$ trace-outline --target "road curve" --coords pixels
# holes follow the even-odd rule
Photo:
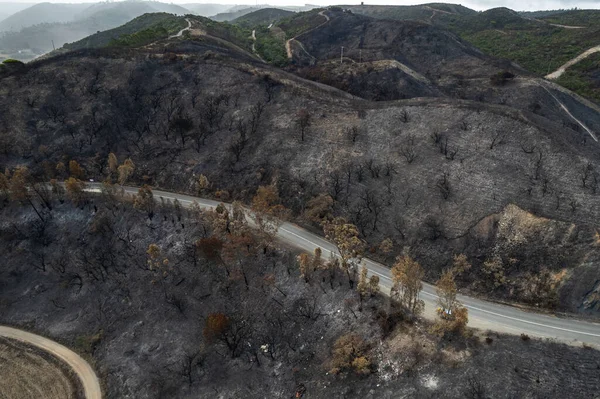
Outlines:
[[[102,394],[99,379],[90,365],[82,358],[77,354],[64,346],[47,338],[14,328],[5,326],[0,326],[0,336],[21,341],[39,348],[50,353],[67,364],[75,373],[78,377],[83,387],[86,399],[102,399]]]
[[[325,21],[319,25],[313,28],[306,31],[300,33],[294,37],[290,39],[285,42],[285,46],[288,59],[292,59],[293,55],[291,47],[291,42],[293,41],[297,41],[297,39],[296,38],[300,36],[315,30],[319,28],[324,25],[330,21],[330,17],[325,14],[324,11],[321,11],[317,14],[325,17]],[[303,46],[302,45],[303,50],[310,56],[310,54],[305,50]],[[298,42],[301,44],[299,41]]]
[[[593,345],[600,348],[600,324],[571,318],[566,318],[524,310],[519,308],[486,301],[464,295],[458,295],[458,299],[469,309],[469,326],[480,329],[512,334],[526,334],[537,337],[555,339],[559,341],[572,344],[583,343]],[[278,239],[282,242],[305,252],[312,253],[316,247],[321,247],[324,257],[329,257],[331,253],[337,256],[337,251],[334,245],[323,238],[302,228],[295,224],[286,222],[282,224],[277,233]],[[185,207],[189,207],[194,201],[204,208],[214,208],[221,202],[192,196],[157,190],[153,190],[153,194],[156,199],[177,200]],[[392,284],[390,269],[386,266],[369,259],[363,259],[370,274],[379,275],[382,292],[388,294]],[[435,317],[435,310],[437,306],[437,297],[434,286],[424,282],[421,298],[425,303],[424,316],[431,319]],[[125,194],[136,194],[139,189],[135,187],[123,187]],[[99,191],[103,185],[99,183],[91,183],[88,187],[93,191]]]
[[[256,35],[256,31],[254,30],[252,30],[251,37],[253,41],[251,48],[254,55],[264,63],[266,63],[266,61],[260,56],[256,50],[255,45],[257,40]]]
[[[184,32],[190,30],[192,24],[190,20],[186,18],[185,20],[187,21],[188,25],[187,27],[182,29],[176,34],[169,36],[169,39],[173,38],[180,37],[182,36]]]
[[[570,60],[561,66],[555,71],[545,76],[546,79],[553,80],[558,79],[568,68],[584,59],[597,52],[600,52],[600,45],[591,48],[582,53],[576,57]]]

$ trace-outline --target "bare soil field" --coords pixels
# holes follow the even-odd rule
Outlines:
[[[30,398],[61,399],[72,399],[83,398],[76,378],[64,364],[52,356],[34,347],[18,341],[4,338],[0,338],[0,399],[26,399]]]

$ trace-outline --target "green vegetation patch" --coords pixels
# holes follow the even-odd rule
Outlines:
[[[158,40],[167,38],[169,36],[169,32],[163,27],[159,25],[152,28],[147,29],[128,35],[123,35],[117,39],[112,39],[108,46],[129,47],[138,47],[154,42]]]
[[[14,59],[13,59],[10,58],[3,61],[2,64],[20,66],[25,64],[21,61]]]
[[[255,49],[264,60],[271,64],[281,67],[286,65],[288,61],[285,46],[285,41],[278,37],[265,26],[263,25],[256,30],[256,40]]]
[[[556,82],[561,85],[586,97],[600,103],[600,53],[595,53],[583,60],[567,69]]]
[[[208,19],[207,18],[197,17],[199,22],[204,25],[208,34],[230,42],[246,50],[251,51],[251,46],[252,42],[251,35],[251,30],[235,25],[224,22],[219,22]]]
[[[493,56],[512,60],[532,72],[542,75],[546,75],[591,47],[599,44],[600,36],[600,28],[594,33],[598,36],[579,30],[562,28],[542,25],[534,29],[526,30],[487,30],[471,33],[461,33],[462,37],[483,51]]]

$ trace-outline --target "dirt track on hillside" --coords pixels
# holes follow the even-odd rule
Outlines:
[[[568,68],[584,59],[593,54],[600,51],[600,45],[589,49],[582,53],[576,57],[570,60],[561,66],[555,71],[545,76],[546,79],[554,80],[559,78]]]
[[[0,326],[0,337],[16,340],[33,346],[49,353],[66,363],[77,375],[83,387],[86,399],[102,399],[102,394],[99,379],[90,365],[82,358],[77,354],[64,346],[44,337],[21,330],[4,326]],[[44,385],[36,388],[34,383],[27,383],[22,386],[28,390],[21,390],[19,385],[15,385],[9,380],[4,381],[9,381],[10,387],[17,389],[24,394],[21,398],[64,398],[69,396],[60,395],[59,388],[57,392],[58,396],[49,396],[45,394],[39,395],[28,396],[27,392],[32,392],[31,389],[40,390],[46,389]],[[0,383],[0,397],[6,397],[12,399],[20,399],[20,396],[4,395],[3,387]],[[24,370],[31,370],[27,364],[19,363],[18,366]],[[40,380],[44,376],[37,374],[30,378]],[[43,374],[49,376],[47,380],[52,381],[53,379],[49,377],[50,370],[45,366],[47,373]],[[23,373],[18,373],[17,375],[23,376]],[[5,370],[2,366],[0,370]],[[4,373],[0,376],[5,377]],[[16,372],[12,369],[13,374]],[[0,382],[4,380],[3,377]]]

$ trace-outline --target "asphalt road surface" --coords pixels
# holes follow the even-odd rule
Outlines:
[[[480,329],[513,334],[526,334],[531,336],[555,339],[562,342],[573,344],[585,343],[600,347],[600,324],[567,317],[561,317],[524,310],[519,308],[495,303],[463,295],[458,295],[458,299],[469,309],[469,326]],[[281,242],[306,252],[313,253],[316,247],[320,247],[323,252],[323,257],[328,258],[331,253],[338,254],[335,246],[321,237],[294,224],[285,222],[278,230],[277,237]],[[172,200],[177,199],[185,208],[195,201],[203,208],[214,208],[220,203],[217,201],[157,190],[153,190],[154,198],[159,199]],[[389,267],[368,259],[364,259],[365,264],[371,274],[377,274],[380,278],[381,291],[388,294],[392,284],[391,275]],[[434,318],[437,298],[434,286],[424,282],[424,287],[420,295],[425,304],[424,316],[428,318]],[[122,187],[127,194],[135,194],[139,189],[135,187]],[[88,186],[95,191],[101,189],[101,183],[92,183]]]

